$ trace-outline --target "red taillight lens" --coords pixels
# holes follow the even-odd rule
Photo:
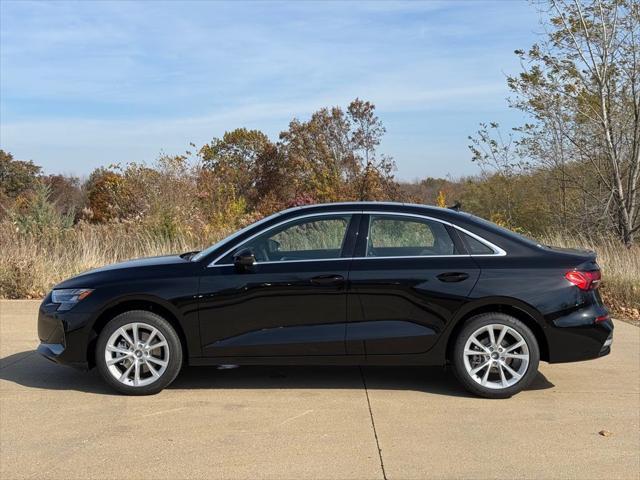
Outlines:
[[[573,284],[582,290],[589,290],[597,288],[601,280],[601,273],[599,270],[589,271],[576,271],[570,271],[565,274],[565,278]]]

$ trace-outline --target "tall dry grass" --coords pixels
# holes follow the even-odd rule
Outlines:
[[[89,269],[133,258],[183,252],[200,249],[218,240],[231,232],[222,230],[212,235],[188,232],[173,236],[169,238],[151,233],[141,225],[120,223],[102,225],[80,224],[68,229],[47,231],[38,235],[18,233],[12,224],[4,222],[0,224],[0,298],[40,298],[54,285],[67,278]],[[615,314],[630,318],[640,318],[640,245],[627,250],[614,239],[598,239],[576,236],[566,237],[556,234],[539,239],[544,243],[557,246],[587,248],[596,251],[603,273],[602,294]]]
[[[40,298],[56,284],[65,279],[90,269],[134,258],[179,253],[200,249],[216,241],[230,232],[223,231],[209,238],[195,234],[180,234],[170,238],[155,235],[137,225],[117,224],[97,225],[83,224],[64,231],[48,232],[41,235],[19,234],[9,223],[2,223],[0,227],[0,298]]]

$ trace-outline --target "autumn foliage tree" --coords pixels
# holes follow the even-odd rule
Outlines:
[[[389,157],[378,155],[377,150],[385,130],[377,116],[373,104],[356,99],[344,111],[341,107],[324,108],[314,112],[306,122],[295,118],[275,143],[260,131],[241,128],[227,132],[220,138],[215,138],[199,150],[198,155],[202,166],[199,182],[200,198],[228,217],[236,217],[253,212],[266,214],[288,206],[304,203],[387,198],[392,197],[395,184],[392,173],[396,165]]]
[[[281,133],[280,138],[284,156],[295,177],[293,180],[297,190],[310,193],[319,201],[332,201],[348,199],[357,200],[374,200],[392,196],[395,183],[393,179],[395,164],[390,157],[378,155],[377,149],[386,130],[375,113],[375,105],[356,98],[345,111],[338,107],[322,109],[314,113],[308,121],[292,120],[287,131]]]

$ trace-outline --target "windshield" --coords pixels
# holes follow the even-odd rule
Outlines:
[[[195,262],[199,261],[207,256],[214,251],[219,248],[226,243],[236,238],[250,229],[257,226],[261,225],[269,220],[282,214],[282,211],[264,218],[245,227],[226,237],[214,244],[194,255],[191,259],[191,261]]]

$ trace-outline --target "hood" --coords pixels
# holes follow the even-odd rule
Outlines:
[[[158,268],[167,267],[174,265],[189,265],[192,263],[178,255],[170,255],[166,256],[148,257],[121,262],[89,270],[62,282],[53,288],[76,288],[93,287],[100,283],[116,281],[128,278],[143,278],[147,275],[154,275]]]

